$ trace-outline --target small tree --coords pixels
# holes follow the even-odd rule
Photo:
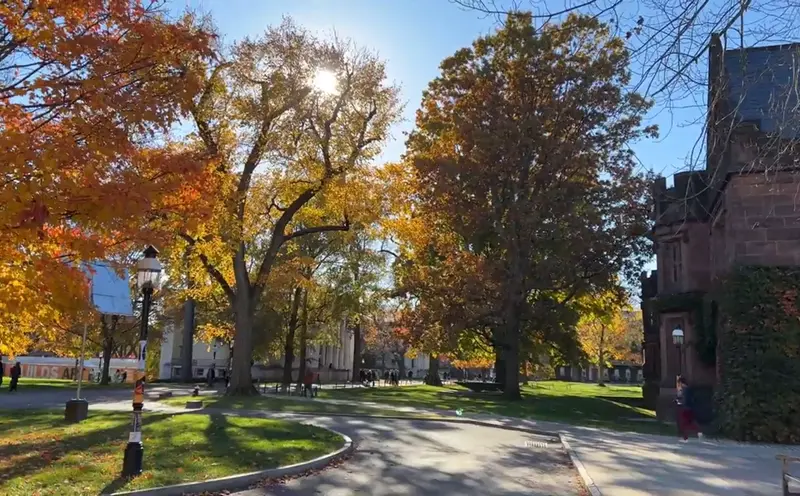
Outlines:
[[[607,362],[612,359],[618,359],[629,358],[630,354],[629,324],[625,316],[625,311],[630,309],[619,303],[619,298],[612,294],[604,294],[590,299],[578,324],[578,337],[583,350],[598,367],[598,385],[605,386],[604,378]]]

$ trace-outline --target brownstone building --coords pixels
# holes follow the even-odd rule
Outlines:
[[[800,44],[729,50],[723,50],[720,38],[715,36],[710,46],[707,142],[705,169],[675,174],[673,186],[668,188],[664,178],[658,178],[654,186],[654,227],[652,232],[657,258],[657,270],[642,276],[642,306],[645,331],[645,398],[658,404],[660,412],[666,412],[674,397],[676,375],[683,374],[695,385],[712,387],[716,382],[715,351],[716,306],[711,293],[717,278],[735,264],[782,265],[800,265],[800,176],[798,172],[798,143],[800,116],[796,75],[800,67]],[[680,346],[673,342],[673,331],[683,331],[684,339]]]

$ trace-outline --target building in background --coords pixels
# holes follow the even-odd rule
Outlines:
[[[709,82],[706,169],[675,174],[673,186],[668,188],[664,178],[657,179],[654,188],[654,238],[658,270],[642,275],[642,307],[645,332],[645,400],[657,403],[659,412],[670,411],[675,393],[676,375],[685,375],[694,386],[711,388],[716,384],[715,339],[717,307],[709,293],[715,280],[735,264],[789,266],[800,265],[800,212],[797,208],[797,192],[800,188],[796,149],[800,118],[796,88],[800,66],[800,44],[724,50],[720,38],[715,35],[709,48]],[[684,332],[684,343],[676,346],[672,336],[676,328]]]
[[[344,382],[349,380],[353,366],[355,343],[353,333],[343,320],[340,326],[338,335],[332,343],[313,343],[308,345],[306,352],[306,364],[320,375],[320,382]],[[206,343],[195,340],[192,351],[192,376],[199,380],[207,377],[209,368],[214,367],[216,378],[226,378],[231,354],[229,346],[223,343]],[[424,378],[430,365],[430,356],[421,353],[412,358],[405,356],[401,365],[396,353],[379,353],[371,352],[366,344],[362,343],[363,356],[360,363],[364,369],[391,370],[402,370],[405,375],[411,370],[413,378]],[[159,379],[164,380],[180,379],[182,363],[182,326],[174,326],[165,330],[162,343],[159,370]],[[252,375],[254,379],[266,382],[280,382],[283,376],[284,356],[280,356],[265,362],[255,362],[252,367]],[[293,364],[293,381],[297,381],[300,367],[300,352],[296,349]]]

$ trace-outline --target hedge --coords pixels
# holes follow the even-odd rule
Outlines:
[[[789,443],[800,443],[800,298],[800,267],[787,267],[738,266],[724,280],[719,292],[718,367],[719,386],[716,399],[720,432],[728,436],[743,441]]]

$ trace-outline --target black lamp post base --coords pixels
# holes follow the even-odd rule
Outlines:
[[[143,446],[141,442],[129,442],[126,447],[124,454],[122,474],[123,477],[134,477],[140,475],[143,470]]]
[[[88,402],[84,399],[74,399],[67,401],[65,409],[65,420],[69,423],[78,423],[84,420],[88,417]]]

